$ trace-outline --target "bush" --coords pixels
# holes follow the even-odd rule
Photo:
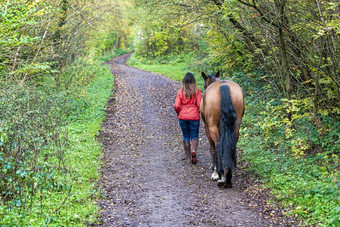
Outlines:
[[[52,224],[59,225],[70,225],[91,223],[95,221],[98,208],[93,201],[98,195],[96,184],[98,173],[97,169],[100,165],[101,147],[95,138],[104,115],[104,106],[106,101],[111,94],[113,83],[113,76],[107,68],[102,66],[102,62],[88,63],[83,60],[64,70],[64,74],[58,77],[60,83],[56,83],[51,77],[38,86],[29,86],[20,87],[8,84],[1,90],[0,103],[0,169],[2,178],[0,182],[1,199],[0,208],[0,225],[11,225],[36,226]],[[68,78],[67,74],[74,78]]]
[[[68,145],[67,131],[63,127],[66,122],[66,116],[63,112],[67,112],[68,104],[59,95],[51,96],[44,92],[32,88],[12,86],[1,93],[0,106],[0,133],[1,137],[0,144],[0,170],[2,174],[0,186],[1,196],[1,206],[5,206],[7,210],[14,210],[21,207],[20,214],[24,215],[26,211],[37,205],[35,202],[39,199],[42,203],[48,199],[48,195],[53,191],[59,193],[68,193],[72,185],[68,184],[57,176],[70,174],[68,167],[65,164],[65,150]],[[5,213],[0,213],[1,217]]]
[[[0,103],[0,117],[1,121],[0,125],[1,143],[0,141],[1,152],[0,167],[3,175],[0,187],[3,200],[13,199],[22,203],[16,198],[22,196],[23,188],[29,189],[42,187],[43,186],[34,184],[34,180],[38,178],[40,182],[44,177],[54,184],[53,179],[53,172],[57,169],[64,170],[66,166],[63,166],[64,148],[67,144],[67,133],[61,128],[65,122],[65,118],[62,112],[66,105],[57,102],[57,97],[48,96],[43,92],[31,89],[26,87],[20,88],[11,87],[10,89],[6,89],[6,93],[1,96]],[[42,173],[42,171],[50,168],[48,176]],[[55,162],[52,168],[50,158]],[[56,164],[59,168],[54,168]]]

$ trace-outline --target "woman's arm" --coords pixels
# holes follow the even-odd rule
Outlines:
[[[176,96],[174,107],[174,108],[176,112],[178,116],[179,115],[181,104],[181,102],[180,91],[179,91]]]
[[[198,108],[200,109],[201,100],[202,98],[200,89],[197,89],[196,95],[197,93],[196,97],[197,103]]]

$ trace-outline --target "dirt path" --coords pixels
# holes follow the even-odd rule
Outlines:
[[[125,62],[130,55],[123,55],[110,61],[112,72],[115,76],[115,97],[107,103],[107,117],[100,136],[105,148],[102,171],[102,187],[105,198],[98,202],[102,210],[102,226],[270,226],[274,225],[272,221],[249,206],[248,201],[237,186],[242,179],[238,176],[233,178],[235,188],[222,190],[217,187],[215,182],[211,181],[210,158],[206,139],[201,126],[197,166],[186,164],[183,159],[181,132],[173,106],[175,95],[181,84],[162,76],[126,66]]]

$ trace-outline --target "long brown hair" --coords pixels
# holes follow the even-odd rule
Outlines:
[[[196,81],[192,73],[186,73],[182,81],[182,90],[185,95],[185,96],[187,99],[192,98],[196,96],[196,91],[197,87],[196,85]]]

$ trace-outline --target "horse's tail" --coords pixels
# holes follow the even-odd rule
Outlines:
[[[222,165],[222,161],[224,160],[224,166],[229,169],[232,169],[234,163],[236,167],[236,131],[237,119],[235,110],[231,99],[229,85],[223,85],[220,87],[221,97],[221,116],[219,124],[220,137],[218,141],[218,157],[220,161],[218,161],[219,165]],[[223,171],[223,166],[218,166],[219,171]]]

